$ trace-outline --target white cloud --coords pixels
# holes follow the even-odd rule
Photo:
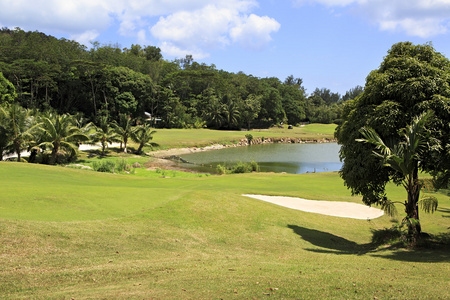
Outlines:
[[[409,35],[425,38],[440,34],[444,34],[448,32],[450,28],[450,0],[355,0],[294,0],[294,4],[299,5],[313,4],[315,3],[331,7],[337,6],[350,7],[359,15],[378,25],[381,30],[397,32],[404,32]]]
[[[161,17],[157,24],[150,29],[153,36],[161,40],[173,42],[182,46],[187,46],[193,44],[202,45],[211,48],[223,46],[229,44],[227,33],[229,29],[229,24],[237,17],[235,12],[225,8],[218,8],[214,6],[206,6],[205,8],[191,12],[186,11],[178,12],[167,17]]]
[[[198,10],[192,11],[183,11],[172,14],[166,17],[161,17],[157,23],[150,30],[153,36],[166,43],[164,48],[171,49],[170,53],[188,51],[199,52],[198,49],[213,49],[227,46],[234,42],[238,42],[242,47],[259,50],[271,41],[270,33],[275,32],[279,29],[280,25],[277,21],[268,17],[260,17],[253,14],[249,16],[227,2],[229,4],[222,6],[212,5],[208,5]],[[192,53],[183,52],[186,54],[193,54],[194,58],[200,58]],[[246,10],[248,6],[242,5],[243,9]],[[197,55],[206,55],[203,51]],[[167,53],[162,46],[162,50]]]
[[[98,37],[99,33],[95,30],[89,30],[79,34],[74,34],[70,36],[70,39],[74,40],[84,45],[88,45],[92,42]]]
[[[351,4],[355,2],[358,2],[358,0],[293,0],[294,4],[299,6],[308,4],[312,4],[316,3],[328,6],[345,6]]]
[[[402,0],[393,1],[385,0],[378,0],[376,1],[368,1],[361,4],[359,10],[369,17],[369,19],[378,24],[381,30],[400,31],[412,36],[418,36],[423,38],[427,38],[436,35],[448,32],[450,17],[450,0],[418,0],[414,1]]]
[[[142,29],[137,33],[138,43],[142,45],[147,45],[148,43],[148,41],[146,35],[146,30]]]
[[[112,20],[106,0],[88,0],[70,1],[48,0],[36,0],[32,1],[20,0],[0,0],[0,7],[5,8],[0,10],[0,20],[9,26],[17,26],[32,30],[40,29],[45,30],[57,30],[70,33],[79,34],[88,30],[105,30]]]
[[[117,33],[123,36],[136,38],[138,42],[147,41],[147,33],[151,33],[154,38],[160,43],[163,52],[171,53],[194,52],[201,56],[205,56],[210,49],[225,47],[235,42],[250,48],[259,48],[271,41],[270,34],[278,30],[279,24],[274,20],[268,17],[261,17],[249,13],[258,6],[257,0],[63,0],[0,0],[0,6],[7,9],[0,9],[0,19],[5,26],[12,27],[18,26],[26,30],[36,30],[67,34],[78,41],[87,45],[93,39],[116,23],[119,29]]]
[[[260,17],[253,14],[249,16],[241,19],[239,24],[230,30],[230,35],[233,40],[238,42],[245,48],[253,49],[258,50],[265,46],[272,40],[271,33],[279,30],[280,24],[275,20],[266,16]]]
[[[191,47],[186,47],[182,48],[170,42],[162,42],[159,46],[159,47],[163,53],[169,56],[174,57],[183,58],[188,54],[193,56],[193,58],[198,60],[203,59],[207,57],[209,57],[209,53],[206,52],[195,46]]]

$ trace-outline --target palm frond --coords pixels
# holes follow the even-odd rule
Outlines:
[[[428,197],[427,197],[420,199],[418,203],[419,203],[420,208],[426,212],[427,213],[433,213],[437,210],[438,204],[438,200],[436,197],[430,196]]]
[[[375,130],[369,127],[362,127],[359,132],[363,135],[364,139],[356,139],[356,141],[361,142],[363,142],[373,144],[382,156],[391,155],[392,151],[384,142]]]
[[[381,208],[387,215],[392,216],[396,216],[398,212],[395,206],[395,203],[390,200],[386,198],[384,198],[382,202],[381,200]]]

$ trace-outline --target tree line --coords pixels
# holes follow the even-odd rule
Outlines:
[[[191,55],[170,61],[164,59],[158,47],[134,45],[123,49],[118,45],[94,43],[90,49],[74,41],[56,38],[40,32],[26,32],[18,28],[12,30],[4,28],[0,32],[0,71],[3,75],[0,84],[1,105],[16,102],[27,109],[53,110],[59,114],[82,115],[86,118],[99,124],[101,118],[106,116],[112,121],[118,122],[123,114],[141,122],[148,117],[145,113],[150,114],[155,126],[170,128],[201,128],[230,129],[267,127],[284,122],[293,125],[303,122],[340,123],[342,104],[345,100],[354,98],[364,90],[359,85],[342,96],[325,88],[318,88],[308,95],[302,85],[302,79],[292,75],[282,81],[277,78],[260,78],[240,72],[234,73],[219,70],[213,65],[195,62]]]

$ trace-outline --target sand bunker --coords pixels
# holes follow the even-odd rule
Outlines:
[[[385,214],[382,210],[361,204],[346,202],[326,201],[308,200],[294,197],[276,196],[254,195],[248,195],[242,195],[248,197],[249,197],[282,206],[307,212],[316,213],[332,216],[366,220],[380,217]]]

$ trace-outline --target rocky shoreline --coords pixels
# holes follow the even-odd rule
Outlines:
[[[146,153],[150,156],[156,159],[161,163],[161,160],[167,160],[172,161],[174,157],[185,154],[196,153],[206,151],[216,150],[221,149],[233,147],[239,147],[253,145],[263,144],[284,143],[300,143],[298,144],[307,143],[332,143],[337,141],[334,139],[329,139],[303,140],[299,138],[256,138],[252,139],[250,143],[245,138],[234,144],[215,144],[210,146],[202,147],[194,147],[176,148],[165,150],[159,150],[152,152]]]

